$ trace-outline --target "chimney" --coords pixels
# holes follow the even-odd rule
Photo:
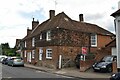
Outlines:
[[[83,17],[83,14],[80,14],[79,17],[80,22],[83,22],[84,21]]]
[[[49,13],[50,19],[52,19],[55,15],[55,10],[50,10]]]
[[[27,35],[28,35],[33,31],[29,29],[29,27],[27,27]]]
[[[35,22],[33,17],[32,26],[32,31],[39,23],[38,19],[37,22],[36,20]]]

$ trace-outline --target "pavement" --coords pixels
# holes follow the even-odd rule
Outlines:
[[[85,72],[80,72],[80,70],[75,67],[69,68],[64,68],[59,70],[51,69],[46,67],[42,67],[38,66],[40,67],[29,64],[25,64],[25,68],[26,67],[38,70],[50,73],[62,75],[71,77],[82,78],[97,78],[102,79],[100,78],[105,79],[109,79],[112,73],[105,73],[95,72],[91,69],[90,69]]]

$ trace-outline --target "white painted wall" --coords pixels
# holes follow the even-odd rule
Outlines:
[[[117,58],[117,68],[120,68],[120,16],[116,16],[115,22],[116,24],[116,46]]]
[[[116,55],[117,57],[117,52],[115,47],[112,47],[112,55]]]
[[[120,9],[120,0],[118,3],[118,9]]]

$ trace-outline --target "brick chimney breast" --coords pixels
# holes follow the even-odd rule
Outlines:
[[[52,19],[55,15],[55,10],[50,10],[49,13],[50,19]]]
[[[79,14],[79,18],[80,22],[83,22],[84,21],[83,14]]]

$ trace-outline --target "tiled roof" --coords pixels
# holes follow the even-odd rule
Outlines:
[[[33,33],[32,31],[31,35],[29,35],[23,39],[26,39],[32,37],[41,33],[41,31],[47,30],[59,27],[60,28],[62,28],[72,30],[81,31],[82,32],[93,33],[105,35],[114,35],[114,34],[98,26],[94,24],[87,23],[73,20],[67,16],[63,11],[62,13],[60,13],[52,18],[53,19],[49,19],[40,24],[35,29]]]
[[[114,17],[117,15],[120,15],[120,9],[118,10],[112,14],[110,15]]]
[[[107,47],[116,47],[116,39],[112,40],[114,41],[109,42],[106,46]]]

